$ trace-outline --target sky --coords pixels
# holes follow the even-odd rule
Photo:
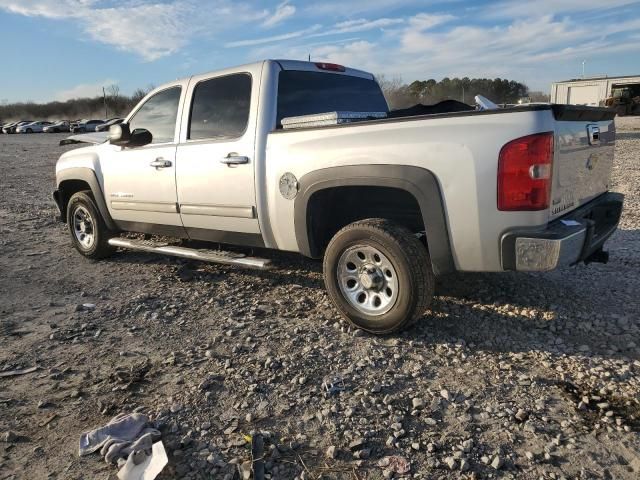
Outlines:
[[[308,59],[335,62],[408,83],[417,79],[452,77],[499,77],[522,81],[533,90],[549,91],[551,82],[582,76],[583,62],[586,76],[640,74],[640,1],[624,0],[475,0],[151,0],[0,0],[0,31],[3,41],[0,68],[0,102],[61,100],[101,94],[103,86],[118,84],[121,93],[131,94],[136,88],[159,84],[195,74],[269,58]]]

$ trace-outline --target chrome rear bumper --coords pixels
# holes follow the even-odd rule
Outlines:
[[[607,257],[602,251],[603,244],[615,231],[619,222],[623,204],[623,194],[610,192],[602,195],[558,220],[553,221],[543,230],[525,230],[508,232],[503,235],[501,243],[503,269],[522,271],[547,271],[563,266],[573,265],[581,261],[606,261]]]

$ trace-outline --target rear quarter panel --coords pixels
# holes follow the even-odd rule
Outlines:
[[[330,167],[350,165],[405,165],[426,168],[436,175],[441,189],[455,265],[459,271],[502,271],[500,255],[500,237],[505,230],[516,227],[535,227],[547,224],[548,212],[498,212],[496,205],[496,182],[498,154],[502,146],[510,140],[529,134],[553,130],[553,117],[550,110],[532,111],[438,115],[409,119],[392,120],[294,131],[282,131],[271,133],[267,137],[265,172],[267,209],[272,232],[277,247],[284,250],[299,251],[294,232],[294,201],[283,198],[278,189],[279,178],[286,172],[291,172],[299,179],[309,172]]]

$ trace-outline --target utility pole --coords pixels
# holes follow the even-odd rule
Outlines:
[[[465,103],[465,89],[463,84],[462,87],[462,103]]]
[[[105,121],[108,117],[107,106],[105,89],[106,88],[102,87],[103,93],[103,99],[105,111]]]
[[[308,55],[308,61],[310,62],[311,61],[310,58],[310,52]]]
[[[582,63],[582,78],[585,78],[585,66],[586,60],[583,60]]]

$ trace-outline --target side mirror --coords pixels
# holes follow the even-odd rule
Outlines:
[[[146,145],[152,143],[152,134],[148,130],[141,128],[133,130],[130,135],[130,139],[128,145],[130,147],[138,147]]]
[[[109,131],[108,139],[110,144],[121,146],[125,146],[129,143],[131,135],[130,133],[128,124],[123,123],[110,126]]]
[[[110,125],[109,132],[109,142],[114,145],[125,147],[138,147],[146,145],[152,142],[152,135],[148,130],[140,128],[136,129],[132,132],[130,132],[129,125],[125,123]]]

